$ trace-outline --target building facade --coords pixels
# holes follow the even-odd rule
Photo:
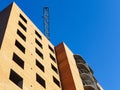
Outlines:
[[[15,3],[11,3],[7,8],[0,12],[0,71],[1,75],[0,76],[0,90],[102,90],[102,89],[93,76],[93,74],[90,68],[79,65],[79,57],[78,55],[74,55],[64,43],[62,43],[55,47],[40,31],[25,14]],[[86,75],[83,69],[83,73],[79,72],[82,70],[80,68],[84,69],[88,69],[88,71]],[[91,84],[90,84],[86,82],[87,80],[84,80],[84,76],[85,78],[87,77],[90,81],[91,79]],[[87,76],[88,73],[89,71],[90,73],[88,76],[92,77],[89,79]]]
[[[1,72],[0,79],[0,90],[22,90],[20,89],[27,90],[61,90],[60,78],[59,75],[57,63],[55,54],[54,47],[50,42],[39,30],[24,13],[20,9],[15,3],[13,3],[5,9],[0,13],[0,59],[0,74]]]
[[[55,47],[56,55],[58,61],[58,65],[60,73],[61,80],[61,84],[63,88],[63,90],[103,90],[101,86],[99,84],[95,78],[93,74],[93,72],[91,68],[89,66],[81,56],[77,54],[73,54],[71,50],[64,44],[66,43],[63,43],[59,44],[59,45]]]

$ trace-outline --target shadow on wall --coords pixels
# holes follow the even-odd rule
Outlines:
[[[13,3],[11,4],[6,8],[2,11],[0,13],[0,49],[2,45],[2,43],[6,29],[7,24],[9,17],[10,13]]]

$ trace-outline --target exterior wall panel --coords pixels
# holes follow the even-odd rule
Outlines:
[[[63,90],[84,90],[83,87],[81,79],[79,75],[77,67],[75,61],[73,57],[73,54],[67,47],[64,43],[63,43],[59,44],[59,45],[55,47],[57,59],[58,61],[58,65],[60,72],[61,82]]]

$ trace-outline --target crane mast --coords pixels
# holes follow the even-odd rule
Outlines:
[[[49,8],[48,7],[44,7],[43,9],[43,13],[44,23],[44,33],[48,40],[50,40],[50,36],[49,27]]]

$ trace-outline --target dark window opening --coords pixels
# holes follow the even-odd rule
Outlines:
[[[36,73],[36,81],[45,88],[46,88],[45,80]]]
[[[10,75],[9,79],[15,84],[22,89],[23,87],[23,78],[16,73],[16,72],[11,69],[10,74]]]
[[[44,72],[44,67],[37,59],[36,61],[36,65]]]
[[[17,63],[21,68],[24,68],[24,62],[17,54],[13,53],[13,61]]]
[[[28,29],[19,21],[19,23],[18,23],[21,28],[25,31]]]
[[[20,18],[26,23],[27,23],[27,20],[23,17],[24,16],[20,14]]]
[[[43,48],[42,44],[36,39],[35,38],[35,42],[39,45],[37,46],[40,46],[40,48]]]
[[[58,73],[58,71],[56,67],[51,64],[51,68],[57,73]]]
[[[49,45],[48,44],[49,49],[54,53],[54,49]]]
[[[50,58],[56,63],[56,59],[50,54]]]
[[[26,41],[26,37],[22,34],[23,33],[19,31],[21,30],[17,30],[17,34],[25,41]]]
[[[43,60],[43,55],[36,47],[36,52]]]
[[[53,75],[53,80],[56,85],[60,87],[60,83]]]
[[[16,39],[15,44],[23,53],[25,53],[25,49],[23,45],[21,44],[20,44]]]
[[[35,34],[41,39],[42,39],[41,35],[36,31],[35,30]]]

